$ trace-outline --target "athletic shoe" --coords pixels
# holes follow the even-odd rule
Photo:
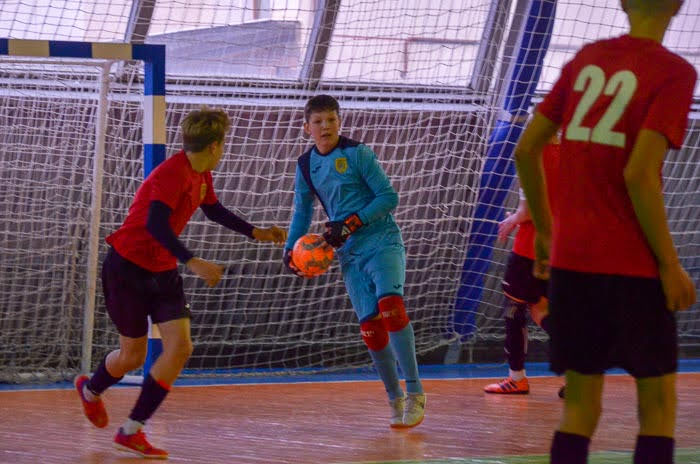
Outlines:
[[[168,459],[168,453],[164,450],[153,447],[147,440],[144,432],[141,430],[133,434],[128,435],[124,433],[120,426],[119,430],[114,439],[114,447],[121,450],[131,452],[139,455],[144,458],[153,459]]]
[[[92,424],[99,428],[105,428],[108,424],[108,416],[102,400],[98,396],[98,399],[94,401],[90,401],[85,398],[83,389],[85,384],[89,381],[89,377],[85,375],[80,375],[75,378],[74,385],[81,400],[85,415]]]
[[[391,416],[390,427],[395,428],[403,426],[403,417],[405,406],[405,394],[404,396],[398,397],[394,399],[389,401],[389,403],[392,412]]]
[[[565,399],[565,392],[566,386],[564,385],[559,389],[558,394],[559,398]]]
[[[485,393],[500,394],[529,394],[529,384],[527,378],[516,381],[509,377],[498,383],[490,384],[484,388]]]
[[[423,421],[426,401],[426,396],[423,394],[416,394],[408,393],[405,404],[405,409],[404,409],[402,425],[397,427],[408,428],[417,426]]]

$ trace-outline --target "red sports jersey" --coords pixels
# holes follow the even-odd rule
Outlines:
[[[107,237],[106,241],[123,257],[149,271],[158,272],[177,268],[177,259],[147,232],[146,225],[150,203],[155,200],[163,202],[171,208],[172,212],[168,223],[177,237],[180,234],[196,209],[202,204],[213,204],[218,201],[213,188],[211,172],[197,173],[192,167],[184,151],[180,151],[162,163],[149,175],[138,189],[125,221],[117,231]]]
[[[679,148],[683,140],[696,77],[695,69],[686,61],[652,40],[623,36],[618,38],[599,41],[584,47],[563,69],[559,79],[537,110],[549,119],[562,125],[561,156],[558,175],[559,189],[558,205],[563,212],[554,219],[551,262],[554,267],[582,272],[649,277],[658,277],[657,263],[635,215],[624,181],[623,172],[640,129],[656,130],[667,138],[671,147]]]
[[[556,178],[560,156],[560,144],[547,144],[543,149],[543,163],[547,187],[548,198],[553,215],[556,216],[557,210],[555,203],[557,201],[558,193]],[[514,239],[512,251],[527,258],[534,259],[534,240],[535,230],[533,222],[529,220],[520,224]]]

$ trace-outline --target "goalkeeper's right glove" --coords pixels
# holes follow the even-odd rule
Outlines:
[[[327,243],[335,248],[342,247],[348,237],[358,229],[364,225],[357,214],[352,214],[343,221],[330,221],[325,223],[326,231],[323,235],[323,237]]]
[[[285,267],[289,272],[294,274],[300,277],[305,277],[301,272],[294,264],[292,258],[292,249],[285,249],[283,257],[283,262]]]

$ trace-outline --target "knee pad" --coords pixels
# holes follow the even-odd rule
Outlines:
[[[376,318],[360,323],[360,329],[361,335],[364,342],[369,349],[375,351],[380,351],[388,345],[389,341],[387,330],[384,326],[381,318]]]
[[[396,332],[402,330],[410,321],[406,312],[404,302],[402,297],[397,295],[392,295],[381,298],[378,302],[378,306],[384,325],[389,332]]]
[[[507,299],[505,315],[505,318],[513,320],[518,326],[525,327],[527,324],[526,311],[527,313],[527,304],[513,301],[509,299]]]

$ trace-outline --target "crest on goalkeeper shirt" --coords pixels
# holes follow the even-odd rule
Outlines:
[[[335,168],[338,173],[342,174],[346,172],[348,167],[347,159],[344,157],[340,157],[342,158],[337,158],[335,161]]]

